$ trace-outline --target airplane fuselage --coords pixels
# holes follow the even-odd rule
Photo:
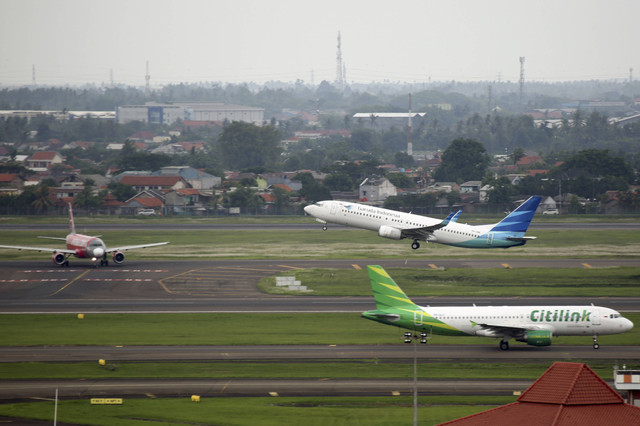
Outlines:
[[[551,336],[569,336],[617,334],[630,330],[633,324],[613,309],[590,305],[564,305],[560,306],[511,306],[425,307],[419,306],[415,309],[406,309],[396,321],[384,321],[389,324],[418,331],[423,331],[444,335],[467,335],[487,337],[503,337],[504,333],[500,329],[520,329],[549,331]],[[515,338],[524,336],[510,335]],[[513,334],[513,330],[505,332]]]
[[[100,238],[79,234],[68,234],[65,240],[67,249],[75,251],[74,257],[83,258],[87,258],[98,259],[106,253],[106,245]]]

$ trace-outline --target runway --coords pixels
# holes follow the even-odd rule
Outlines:
[[[122,264],[98,269],[80,261],[68,268],[59,268],[45,261],[0,262],[0,313],[111,313],[134,312],[138,313],[225,312],[361,312],[372,307],[372,297],[271,296],[260,292],[255,285],[261,278],[303,268],[337,268],[344,269],[365,268],[367,264],[378,264],[385,267],[440,268],[501,268],[508,263],[511,268],[533,268],[584,267],[602,268],[618,266],[638,266],[640,261],[636,259],[511,259],[507,260],[475,259],[421,260],[387,260],[275,260],[133,261]],[[595,302],[623,312],[640,312],[640,297],[491,297],[457,296],[452,297],[414,297],[415,303],[431,306],[476,304],[480,305],[575,304],[589,304]]]

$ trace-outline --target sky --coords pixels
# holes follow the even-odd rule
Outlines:
[[[337,35],[341,33],[342,53],[347,82],[367,82],[508,81],[517,82],[520,77],[520,58],[524,56],[524,81],[623,80],[640,76],[640,0],[407,0],[398,2],[374,0],[225,0],[0,0],[0,87],[32,84],[35,68],[35,83],[41,85],[124,84],[144,87],[147,62],[152,86],[183,83],[216,82],[230,83],[280,81],[314,83],[336,80]]]

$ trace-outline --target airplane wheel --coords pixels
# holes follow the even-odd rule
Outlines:
[[[500,349],[503,350],[507,350],[509,349],[509,345],[508,341],[501,341],[500,344]]]
[[[594,343],[593,346],[594,349],[599,349],[599,345],[598,343]]]
[[[411,246],[412,248],[412,249],[416,250],[420,248],[420,243],[418,241],[414,241]]]
[[[323,231],[326,231],[327,230],[327,226],[325,225],[323,225],[322,228]]]

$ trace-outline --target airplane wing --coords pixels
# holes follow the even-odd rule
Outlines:
[[[38,236],[37,237],[37,238],[46,239],[58,240],[62,241],[66,241],[66,238],[58,237],[39,236]]]
[[[168,242],[161,242],[157,243],[153,243],[136,245],[123,246],[111,248],[106,249],[106,253],[109,253],[119,251],[124,251],[132,249],[137,249],[151,247],[165,245],[170,243]]]
[[[526,331],[531,330],[548,330],[553,328],[545,325],[535,326],[529,326],[525,327],[517,325],[501,324],[473,323],[474,325],[478,326],[483,330],[487,332],[496,336],[510,336],[514,338],[520,337],[524,335]]]
[[[49,248],[39,247],[17,246],[4,245],[0,245],[0,248],[4,248],[20,250],[29,250],[43,252],[61,253],[74,254],[76,253],[76,251],[63,248],[55,248],[47,247]]]
[[[458,216],[460,212],[456,213],[451,212],[442,222],[440,222],[434,225],[424,227],[414,228],[409,228],[401,229],[402,235],[405,238],[418,239],[425,240],[435,231],[442,228],[447,226],[450,222],[454,216]]]

